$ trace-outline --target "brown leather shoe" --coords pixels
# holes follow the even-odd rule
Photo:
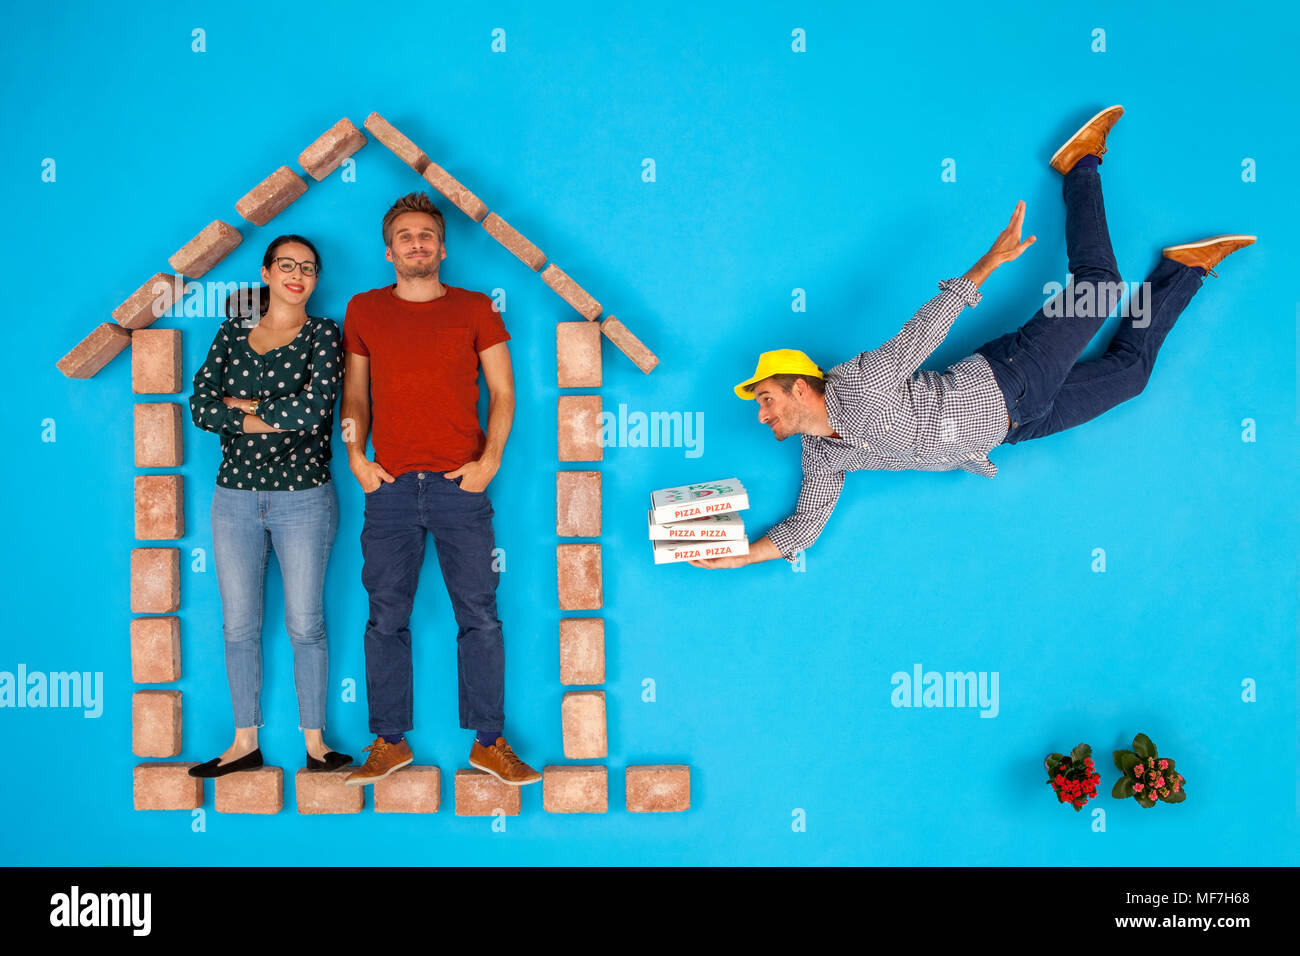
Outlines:
[[[1209,275],[1217,276],[1212,267],[1237,250],[1254,243],[1257,237],[1252,235],[1229,234],[1217,236],[1190,243],[1167,247],[1162,250],[1163,256],[1186,265],[1205,269]]]
[[[396,744],[390,744],[378,736],[373,743],[363,750],[370,752],[363,766],[349,774],[344,781],[344,785],[357,786],[371,784],[412,763],[415,758],[405,738]]]
[[[1093,117],[1061,146],[1051,158],[1050,163],[1053,169],[1063,174],[1068,173],[1079,159],[1086,155],[1091,154],[1100,157],[1107,151],[1106,142],[1107,135],[1124,111],[1122,106],[1116,105],[1104,109]]]
[[[534,783],[542,779],[543,775],[519,759],[504,738],[499,736],[491,747],[485,747],[475,740],[469,757],[469,762],[471,766],[491,774],[504,783],[517,786]]]

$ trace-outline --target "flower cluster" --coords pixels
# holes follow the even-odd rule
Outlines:
[[[1043,763],[1049,775],[1048,783],[1056,794],[1059,802],[1068,803],[1078,812],[1096,794],[1100,779],[1091,756],[1091,748],[1085,744],[1079,744],[1068,756],[1057,753],[1049,754]]]
[[[1145,734],[1139,734],[1134,738],[1133,750],[1118,750],[1114,752],[1114,762],[1123,775],[1112,788],[1112,796],[1123,799],[1131,796],[1144,808],[1153,807],[1158,800],[1168,803],[1181,803],[1186,797],[1184,778],[1174,769],[1175,763],[1172,758],[1163,758],[1158,755],[1155,746]]]

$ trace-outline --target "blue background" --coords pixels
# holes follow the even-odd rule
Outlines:
[[[108,8],[59,3],[11,11],[2,44],[7,315],[5,533],[0,669],[103,671],[106,709],[98,721],[73,710],[0,710],[0,729],[13,773],[0,791],[0,853],[7,864],[649,863],[1138,864],[1280,864],[1297,860],[1296,535],[1295,12],[1276,4],[1225,18],[1221,4],[1019,6],[737,4],[723,7],[497,4],[485,12],[405,4]],[[604,408],[705,413],[704,456],[690,460],[681,448],[609,448],[602,464],[611,794],[607,816],[549,816],[535,785],[504,833],[452,813],[450,778],[471,744],[456,722],[454,626],[435,562],[427,561],[415,614],[417,759],[443,768],[443,809],[434,816],[377,815],[298,817],[290,774],[303,760],[277,566],[267,576],[263,753],[286,770],[286,810],[273,818],[218,815],[207,800],[206,832],[192,832],[189,812],[133,812],[128,623],[134,468],[129,353],[88,381],[65,380],[53,364],[212,218],[239,225],[245,242],[204,279],[252,282],[267,240],[290,230],[316,239],[326,268],[310,310],[340,320],[351,294],[393,281],[378,227],[389,202],[424,182],[374,139],[356,155],[356,183],[334,174],[261,229],[236,218],[234,201],[346,114],[357,126],[377,109],[573,275],[663,359],[649,378],[605,345]],[[1089,115],[1116,101],[1127,107],[1101,167],[1111,233],[1125,279],[1142,280],[1165,245],[1233,231],[1260,236],[1207,280],[1167,342],[1146,393],[1078,430],[994,452],[996,480],[958,473],[855,473],[801,574],[781,560],[730,572],[651,565],[644,510],[651,488],[738,475],[750,490],[753,537],[790,513],[799,487],[798,443],[779,444],[731,392],[766,348],[797,347],[827,367],[892,336],[942,279],[966,271],[1024,198],[1035,246],[992,277],[926,366],[939,369],[1029,318],[1066,271],[1060,179],[1046,160]],[[447,204],[447,283],[505,291],[519,406],[504,465],[490,490],[508,566],[499,591],[507,644],[507,734],[535,767],[562,762],[554,563],[555,324],[578,316],[467,217]],[[206,574],[182,568],[183,760],[206,760],[232,736],[208,518],[219,448],[186,414],[184,553],[209,550]],[[362,678],[361,493],[343,460],[333,462],[343,512],[325,593],[331,657],[328,742],[357,755],[367,742],[365,702],[340,703],[339,682]],[[1141,730],[1178,761],[1191,796],[1179,807],[1112,801],[1110,752]],[[890,674],[923,668],[999,672],[1001,710],[892,708]],[[1107,830],[1054,801],[1040,763],[1083,741],[1098,751]],[[691,811],[639,816],[623,811],[623,766],[680,762],[693,766]],[[184,328],[184,401],[218,320],[167,317],[158,326]],[[791,52],[792,29],[807,30],[807,53]],[[792,289],[806,289],[807,313],[791,312]],[[57,160],[57,182],[40,181],[43,158]],[[1258,162],[1258,182],[1241,181],[1243,158]],[[206,29],[207,52],[190,51],[194,27]],[[1105,548],[1107,572],[1092,573],[1092,549]],[[1243,679],[1257,682],[1258,702],[1241,702]],[[1095,27],[1106,29],[1106,53],[1090,51]],[[643,158],[656,160],[657,182],[641,181]],[[941,182],[943,159],[956,159],[957,181]],[[57,421],[57,442],[40,441],[45,418]],[[656,681],[657,701],[641,702],[643,679]],[[1242,442],[1244,418],[1257,422],[1257,442]],[[496,27],[506,29],[506,53],[490,49]]]

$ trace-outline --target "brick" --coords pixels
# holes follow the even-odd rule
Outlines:
[[[604,620],[600,618],[565,618],[560,620],[560,680],[563,685],[592,685],[603,684],[605,680]]]
[[[602,383],[601,336],[599,327],[589,322],[561,322],[556,325],[557,380],[560,388],[600,387]]]
[[[68,378],[79,379],[91,378],[118,354],[130,344],[131,332],[114,323],[105,322],[96,328],[56,363],[56,368]]]
[[[559,396],[557,409],[558,457],[560,461],[599,461],[603,459],[603,450],[601,442],[601,397],[597,395],[566,396]]]
[[[601,474],[597,471],[557,471],[556,476],[556,535],[568,537],[594,537],[601,535]]]
[[[263,766],[252,770],[238,771],[214,778],[214,804],[216,811],[221,813],[276,814],[283,810],[283,770],[278,767]]]
[[[204,799],[203,779],[189,776],[188,770],[198,764],[194,762],[184,763],[146,763],[136,765],[133,769],[133,801],[135,810],[191,810],[202,806]]]
[[[134,755],[145,757],[169,757],[179,755],[181,748],[181,723],[182,713],[181,692],[176,690],[141,690],[132,695],[132,747]]]
[[[179,276],[160,272],[150,278],[112,312],[113,319],[124,328],[135,330],[150,326],[172,307],[174,303],[183,296],[184,280]]]
[[[183,465],[183,450],[181,405],[174,403],[153,403],[142,402],[134,404],[134,437],[135,465],[140,468],[177,467]]]
[[[374,808],[376,812],[401,813],[436,813],[440,806],[440,769],[435,766],[416,766],[412,765],[399,770],[374,784]]]
[[[552,263],[542,271],[541,277],[556,293],[589,321],[598,319],[602,310],[601,305],[597,301],[562,270]]]
[[[240,244],[242,238],[239,229],[220,220],[214,220],[168,259],[168,263],[175,272],[191,278],[201,277],[224,258]]]
[[[604,813],[608,811],[608,777],[607,768],[603,766],[546,766],[543,772],[543,808],[548,813]]]
[[[490,213],[483,221],[482,225],[489,234],[526,265],[535,272],[541,270],[546,262],[546,257],[540,249],[495,213]]]
[[[645,765],[626,767],[625,775],[626,809],[630,812],[682,812],[690,809],[690,767],[685,765]]]
[[[282,166],[237,201],[235,207],[238,214],[246,220],[258,226],[266,224],[307,190],[307,183],[287,166]]]
[[[611,316],[601,322],[601,332],[618,348],[644,373],[649,374],[659,363],[658,357],[652,352],[615,317]]]
[[[602,758],[607,757],[607,741],[605,696],[603,691],[572,691],[564,694],[561,707],[562,719],[563,753],[565,757],[571,759]]]
[[[131,555],[131,593],[130,610],[134,613],[167,613],[179,610],[180,552],[178,548],[133,548]]]
[[[439,165],[430,161],[422,174],[430,185],[476,222],[483,220],[488,211],[486,205],[474,194]]]
[[[181,677],[180,662],[179,617],[144,617],[131,619],[130,634],[132,680],[137,683],[159,683],[176,681]]]
[[[317,181],[321,181],[341,165],[343,160],[357,151],[367,143],[365,135],[345,116],[300,153],[298,160],[300,166]]]
[[[518,816],[521,810],[521,787],[505,784],[490,774],[476,769],[457,769],[454,779],[454,810],[456,816],[492,816],[498,809],[508,816]]]
[[[180,474],[165,475],[141,475],[135,477],[135,533],[138,540],[151,540],[178,539],[184,536],[183,478]]]
[[[363,809],[365,800],[365,786],[346,786],[343,781],[356,767],[332,771],[299,769],[296,774],[295,783],[297,810],[298,814],[342,814],[359,813]]]
[[[177,329],[142,329],[133,332],[131,339],[132,363],[132,391],[137,394],[173,394],[181,392],[181,331]]]
[[[556,556],[559,603],[560,610],[593,610],[601,608],[603,599],[602,588],[601,551],[599,544],[559,544]]]
[[[429,157],[409,139],[397,130],[377,112],[372,112],[364,123],[366,129],[391,151],[418,173],[423,174],[429,163]]]

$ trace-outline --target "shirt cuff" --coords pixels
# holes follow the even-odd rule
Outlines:
[[[939,281],[938,288],[943,291],[952,291],[962,298],[965,304],[973,308],[981,301],[982,295],[978,290],[975,283],[965,277],[961,276]]]
[[[226,410],[223,424],[227,431],[232,433],[239,434],[244,433],[243,422],[245,413],[237,407],[229,406]]]
[[[778,525],[770,529],[766,535],[786,561],[793,564],[796,560],[797,549],[793,547],[793,543],[782,527]]]

